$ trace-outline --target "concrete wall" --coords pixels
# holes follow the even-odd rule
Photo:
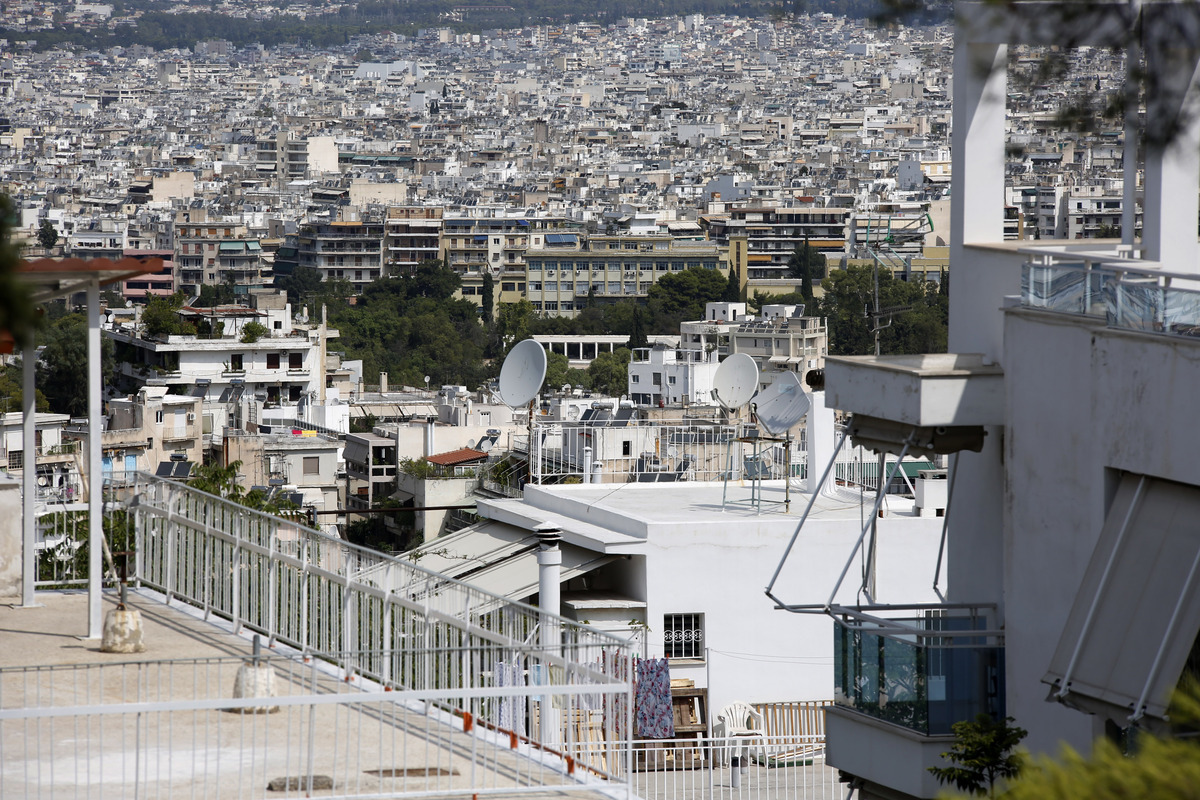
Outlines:
[[[1006,314],[1006,349],[1039,355],[1007,365],[1009,421],[1005,458],[1008,465],[1007,519],[1005,543],[1009,713],[1032,732],[1027,743],[1033,749],[1054,750],[1060,738],[1085,751],[1095,731],[1090,717],[1044,701],[1048,688],[1041,683],[1105,519],[1115,469],[1196,485],[1195,453],[1200,450],[1200,435],[1195,424],[1195,399],[1200,393],[1200,341],[1114,330],[1092,320],[1014,309]]]

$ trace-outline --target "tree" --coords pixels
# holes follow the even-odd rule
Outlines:
[[[243,325],[240,341],[243,343],[251,344],[256,342],[263,337],[269,335],[270,331],[262,324],[256,321],[252,321]]]
[[[703,319],[706,303],[720,301],[724,297],[728,284],[727,279],[718,270],[692,267],[682,271],[668,273],[651,286],[648,292],[648,303],[653,315],[653,328],[654,332],[669,331],[678,332],[679,323],[683,321]]]
[[[284,289],[287,293],[289,303],[291,303],[294,309],[298,309],[307,298],[317,295],[322,289],[321,273],[316,269],[312,267],[300,265],[295,267],[290,275],[276,275],[274,282],[275,287]]]
[[[801,288],[800,293],[806,298],[805,303],[811,303],[813,295],[813,272],[816,267],[819,254],[810,246],[807,235],[802,243],[798,243],[789,259],[788,266],[791,277],[801,279]]]
[[[154,337],[164,335],[182,335],[195,334],[196,330],[194,326],[181,320],[178,313],[185,299],[180,291],[168,298],[150,297],[141,315],[141,321],[145,335],[149,337]]]
[[[494,279],[490,272],[484,274],[482,290],[482,318],[485,324],[490,326],[493,322],[494,296]]]
[[[59,239],[58,231],[49,219],[44,219],[39,228],[37,234],[37,238],[40,246],[48,250],[54,247],[57,243]]]
[[[76,416],[86,415],[88,408],[88,373],[79,366],[87,363],[87,324],[84,314],[69,314],[46,326],[42,338],[45,344],[37,369],[37,379],[51,410]],[[115,370],[112,340],[105,337],[102,341],[102,378],[105,383],[111,383]]]
[[[16,224],[16,213],[12,202],[7,195],[0,194],[0,331],[8,331],[20,346],[26,344],[36,328],[38,321],[38,312],[31,298],[29,286],[17,278],[16,271],[20,261],[20,251],[11,234]]]
[[[1100,739],[1093,744],[1090,756],[1085,758],[1067,747],[1058,759],[1041,758],[1023,768],[1018,778],[1008,784],[1004,797],[1017,800],[1121,800],[1128,798],[1195,798],[1200,784],[1200,744],[1194,736],[1200,717],[1200,695],[1194,678],[1186,678],[1174,696],[1169,714],[1172,729],[1179,737],[1160,737],[1138,730],[1135,752],[1125,752],[1110,740]]]
[[[612,353],[600,353],[589,365],[588,372],[592,388],[610,396],[619,396],[627,392],[628,382],[628,368],[632,355],[631,351],[626,348],[620,348]]]
[[[1015,725],[1012,716],[997,720],[985,713],[979,713],[974,721],[960,721],[951,726],[956,739],[950,750],[940,755],[954,766],[927,768],[943,784],[951,784],[961,791],[976,795],[995,796],[995,785],[998,780],[1007,780],[1016,776],[1022,767],[1022,755],[1013,751],[1028,732]]]
[[[739,302],[741,298],[740,271],[736,264],[731,264],[729,270],[726,288],[722,300],[726,302]]]
[[[626,347],[633,351],[648,347],[648,340],[642,322],[642,315],[639,307],[633,308],[633,317],[632,330],[628,341]]]

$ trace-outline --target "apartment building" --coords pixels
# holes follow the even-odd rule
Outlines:
[[[710,236],[719,243],[728,245],[731,239],[744,237],[746,241],[747,278],[751,281],[762,279],[779,279],[787,277],[788,262],[796,247],[805,242],[820,253],[841,255],[846,248],[851,209],[814,206],[784,207],[748,206],[730,208],[727,218],[709,218]]]
[[[1145,175],[1144,233],[1140,245],[1124,230],[1124,248],[1046,239],[1022,253],[1004,243],[1006,49],[1010,45],[1062,45],[1076,12],[959,2],[955,46],[950,353],[943,355],[828,358],[825,374],[828,405],[849,414],[850,437],[877,451],[939,453],[949,457],[952,482],[946,513],[947,584],[938,604],[905,608],[877,604],[868,596],[840,609],[825,600],[823,587],[790,586],[771,596],[789,608],[832,616],[835,627],[835,706],[827,712],[828,759],[863,798],[933,798],[941,789],[927,768],[943,765],[955,722],[980,714],[1012,718],[1029,733],[1021,745],[1036,755],[1058,756],[1065,744],[1084,754],[1099,737],[1127,747],[1143,731],[1170,735],[1167,709],[1174,689],[1195,669],[1200,613],[1195,575],[1200,553],[1194,533],[1200,502],[1193,455],[1198,445],[1191,399],[1200,388],[1196,277],[1200,272],[1200,252],[1194,231],[1200,207],[1200,129],[1185,122],[1166,143],[1126,142],[1126,155]],[[1148,104],[1169,128],[1200,92],[1191,79],[1199,59],[1194,49],[1150,62]],[[1174,35],[1180,24],[1197,25],[1197,9],[1157,4],[1142,17],[1147,42]],[[1126,36],[1117,9],[1098,8],[1087,24],[1099,32],[1088,44],[1122,48]],[[1030,25],[1031,14],[1067,23]],[[1159,103],[1158,92],[1177,92],[1175,104]],[[1038,200],[1072,196],[1046,190]],[[879,540],[890,535],[880,520]]]
[[[646,298],[651,286],[664,275],[690,268],[727,269],[723,249],[714,242],[679,239],[665,234],[619,235],[587,235],[547,232],[540,248],[532,244],[526,255],[526,295],[536,310],[555,315],[574,316],[591,302]]]
[[[441,251],[440,242],[443,214],[442,207],[388,207],[384,221],[384,266],[388,275],[409,275],[421,261],[439,258]]]
[[[274,134],[256,139],[255,147],[256,160],[255,169],[258,176],[283,180],[295,180],[309,178],[325,173],[338,171],[338,153],[335,139],[329,136],[302,137],[290,131],[281,131]]]
[[[303,226],[295,239],[297,265],[316,269],[324,280],[346,280],[351,284],[355,293],[361,293],[365,286],[389,273],[385,271],[383,246],[385,229],[382,219],[343,219],[334,221],[313,223]]]
[[[210,219],[201,208],[179,213],[175,222],[174,241],[174,261],[178,268],[178,287],[189,294],[198,294],[202,285],[233,284],[241,293],[262,285],[262,251],[258,240],[250,236],[246,226],[237,221]]]

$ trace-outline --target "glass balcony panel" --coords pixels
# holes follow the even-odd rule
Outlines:
[[[962,617],[931,617],[896,621],[930,631],[931,635],[873,632],[869,623],[851,625],[835,620],[835,703],[861,713],[927,735],[949,734],[955,722],[974,718],[978,713],[1004,716],[1003,668],[1003,647],[986,641],[982,636],[946,636],[947,632],[981,629],[983,619]]]

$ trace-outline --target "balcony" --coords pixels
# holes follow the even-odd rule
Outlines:
[[[847,773],[918,797],[933,798],[940,788],[927,767],[944,765],[940,754],[952,743],[951,727],[956,721],[973,719],[979,712],[1001,717],[1005,716],[1004,647],[1001,632],[986,629],[984,607],[943,606],[889,609],[889,613],[908,613],[908,617],[882,618],[840,608],[834,619],[835,706],[827,712],[828,757],[830,764]]]
[[[1200,336],[1200,283],[1194,275],[1168,272],[1149,262],[1119,257],[1125,253],[1032,249],[1022,251],[1031,257],[1023,264],[1021,276],[1021,307],[1094,318],[1113,328],[1193,338]]]

